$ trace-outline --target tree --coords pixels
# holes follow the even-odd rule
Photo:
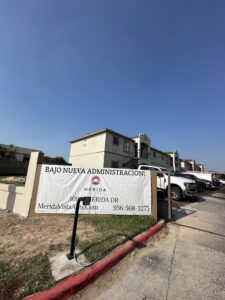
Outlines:
[[[1,158],[5,158],[7,155],[7,150],[1,146],[0,147],[0,156]]]
[[[15,157],[15,151],[13,151],[11,147],[9,148],[5,148],[7,147],[0,146],[0,158],[9,159],[14,159]]]
[[[50,164],[61,165],[71,165],[68,162],[67,163],[63,157],[54,157],[44,156],[44,161],[42,161],[46,164]]]

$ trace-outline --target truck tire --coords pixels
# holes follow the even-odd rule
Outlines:
[[[180,188],[176,186],[171,186],[171,196],[172,200],[177,201],[181,200],[182,198],[182,192]]]

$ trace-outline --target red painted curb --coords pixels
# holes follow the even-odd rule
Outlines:
[[[144,243],[148,238],[157,233],[163,228],[165,221],[158,223],[143,233],[142,233],[135,237],[132,241],[128,242],[123,246],[114,252],[110,255],[100,261],[95,263],[92,267],[86,269],[80,274],[70,277],[59,283],[51,289],[46,291],[36,293],[32,295],[25,297],[24,300],[60,300],[65,300],[79,292],[82,289],[88,285],[96,280],[101,275],[109,270],[113,266],[129,253],[136,247]]]

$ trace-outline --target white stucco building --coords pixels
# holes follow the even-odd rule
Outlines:
[[[147,134],[143,133],[133,137],[129,137],[109,129],[106,128],[74,139],[70,141],[71,146],[70,151],[69,163],[78,167],[115,168],[136,168],[141,164],[155,165],[156,166],[164,167],[172,171],[181,171],[181,168],[179,154],[176,150],[172,152],[164,152],[151,146],[151,141]]]
[[[172,170],[175,172],[179,172],[181,171],[180,166],[180,161],[179,154],[177,150],[174,151],[170,152],[167,153],[170,155],[170,156],[172,160]]]
[[[164,167],[170,169],[172,165],[172,161],[169,154],[155,148],[151,147],[151,141],[147,134],[140,134],[137,136],[131,138],[114,131],[106,128],[72,140],[71,143],[69,163],[77,166],[103,168],[103,167],[122,168],[137,168],[141,164],[149,164]]]

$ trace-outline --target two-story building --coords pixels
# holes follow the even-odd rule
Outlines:
[[[161,167],[163,167],[169,170],[173,170],[173,162],[171,156],[167,153],[152,147],[151,150],[151,160],[150,164],[153,165]]]
[[[192,171],[192,164],[188,161],[184,159],[180,159],[180,171],[183,172],[188,171]]]
[[[71,143],[69,163],[77,166],[103,168],[103,167],[122,168],[137,168],[141,164],[150,164],[168,168],[170,169],[172,162],[170,155],[151,146],[151,141],[147,134],[140,134],[137,136],[131,138],[114,131],[106,128],[72,140]]]
[[[180,161],[179,154],[177,150],[170,152],[168,152],[168,153],[172,160],[172,170],[175,172],[179,172],[181,171],[180,166]]]
[[[191,159],[186,160],[191,164],[192,170],[193,171],[203,171],[204,170],[204,166],[201,164],[197,164],[195,160]]]
[[[147,134],[143,133],[133,137],[129,137],[109,129],[105,128],[105,129],[100,130],[72,140],[70,142],[71,145],[70,150],[69,164],[70,163],[79,167],[114,168],[136,168],[142,164],[153,165],[166,168],[172,171],[185,171],[193,167],[190,161],[180,160],[178,151],[168,152],[162,151],[151,146],[151,141]]]
[[[77,166],[103,168],[103,167],[114,168],[123,168],[128,164],[133,165],[137,164],[137,159],[138,147],[133,139],[116,132],[109,129],[103,129],[98,131],[97,131],[78,138],[74,139],[70,141],[71,145],[70,152],[69,163]]]
[[[204,172],[204,165],[202,164],[197,164],[198,167],[201,172]]]

